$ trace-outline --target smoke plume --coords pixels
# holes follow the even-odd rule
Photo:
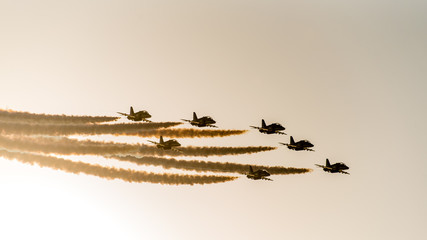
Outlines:
[[[112,121],[119,119],[121,117],[97,116],[84,116],[62,115],[58,115],[38,114],[26,112],[21,112],[10,110],[6,110],[0,109],[0,121],[24,122],[39,123],[65,123],[63,124],[72,123],[96,123]]]
[[[99,142],[88,140],[81,141],[62,137],[39,137],[17,136],[0,136],[0,147],[11,150],[42,153],[54,153],[66,155],[75,155],[94,154],[94,155],[131,153],[139,151],[137,145],[124,144],[109,142]]]
[[[212,172],[235,173],[244,174],[249,171],[249,165],[257,169],[263,169],[267,170],[271,174],[281,175],[290,174],[299,174],[306,173],[311,171],[311,169],[301,168],[284,167],[276,166],[278,167],[273,167],[258,165],[252,165],[233,163],[228,162],[224,163],[220,162],[215,162],[196,160],[179,160],[172,158],[165,158],[148,156],[146,157],[136,157],[127,155],[129,156],[107,156],[107,157],[129,162],[134,163],[140,165],[145,165],[160,166],[166,169],[173,168],[177,169],[190,170],[201,172],[211,171]]]
[[[245,154],[249,154],[266,151],[270,151],[276,149],[276,147],[264,146],[257,146],[235,147],[200,147],[196,146],[180,147],[175,150],[168,150],[156,149],[150,146],[142,145],[139,150],[138,153],[142,155],[175,156],[202,156],[206,157],[211,156],[234,155]]]
[[[0,136],[0,147],[7,149],[33,152],[50,153],[56,153],[66,155],[74,154],[75,155],[92,154],[97,155],[120,154],[153,155],[157,155],[161,156],[165,155],[174,156],[200,156],[223,155],[228,155],[247,154],[276,149],[275,147],[263,146],[233,147],[196,147],[192,146],[186,147],[181,147],[176,150],[165,150],[152,146],[140,144],[131,144],[108,142],[100,142],[88,140],[83,140],[83,141],[61,137],[37,137],[19,136],[15,135],[6,137],[6,136]]]
[[[229,181],[236,179],[236,177],[226,176],[204,175],[197,175],[165,174],[159,174],[142,171],[137,171],[129,169],[119,169],[111,167],[106,167],[80,162],[75,162],[68,160],[51,156],[46,156],[28,153],[11,152],[4,150],[0,150],[0,156],[9,159],[14,159],[20,162],[33,165],[36,164],[42,167],[47,167],[56,170],[60,170],[65,172],[77,174],[82,173],[99,177],[105,179],[119,179],[128,182],[143,182],[163,184],[174,185],[183,185],[204,184],[217,183]]]
[[[8,134],[22,134],[29,135],[33,134],[44,135],[50,135],[54,136],[63,135],[84,134],[88,135],[105,134],[126,135],[124,134],[133,135],[137,134],[130,134],[133,132],[149,129],[164,128],[175,126],[183,123],[178,122],[162,122],[154,123],[156,122],[142,123],[130,123],[108,124],[37,124],[33,124],[17,122],[0,122],[0,128],[3,133]]]
[[[120,134],[130,135],[134,135],[142,137],[158,137],[162,136],[172,138],[194,138],[211,137],[209,138],[218,137],[222,137],[234,135],[239,135],[248,131],[246,130],[225,130],[213,129],[215,130],[207,129],[155,129],[153,130],[144,130],[136,132],[132,132],[122,133]]]

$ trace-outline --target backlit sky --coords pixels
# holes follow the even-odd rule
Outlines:
[[[0,159],[0,239],[298,239],[425,239],[427,220],[426,126],[427,118],[427,1],[309,1],[236,1],[94,1],[12,1],[0,0],[0,108],[39,113],[85,115],[116,115],[117,111],[126,112],[131,105],[137,110],[145,109],[153,115],[152,121],[177,121],[182,118],[191,118],[192,112],[213,117],[221,129],[249,129],[249,125],[260,125],[261,119],[284,124],[287,133],[297,139],[308,139],[315,144],[315,152],[292,152],[277,143],[289,141],[288,136],[266,136],[252,129],[244,135],[210,139],[200,138],[179,140],[185,145],[210,146],[276,146],[277,150],[257,154],[222,157],[196,158],[202,160],[312,168],[308,174],[271,176],[274,181],[252,181],[243,176],[232,182],[198,186],[175,186],[107,180],[85,175],[76,175]],[[345,162],[350,168],[350,175],[324,173],[313,164],[324,164],[326,157],[333,162]],[[125,138],[121,141],[146,143],[147,139]],[[129,164],[125,166],[144,170],[149,169]]]

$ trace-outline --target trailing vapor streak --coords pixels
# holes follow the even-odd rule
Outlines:
[[[191,138],[212,137],[210,138],[217,137],[222,137],[234,135],[239,135],[244,133],[248,130],[223,130],[213,129],[215,130],[207,129],[156,129],[154,130],[144,130],[136,132],[132,132],[122,133],[120,134],[130,135],[134,135],[142,137],[160,137],[160,136],[172,138]]]
[[[40,114],[25,112],[21,112],[10,110],[6,110],[0,109],[0,121],[24,122],[41,123],[65,123],[63,124],[72,123],[96,123],[113,121],[118,119],[121,117],[97,116],[85,116],[63,115],[58,115]]]
[[[60,170],[65,172],[77,174],[82,173],[99,177],[105,179],[111,180],[112,179],[119,179],[128,182],[143,182],[163,184],[174,185],[183,185],[204,184],[217,183],[229,181],[236,179],[236,177],[226,176],[204,175],[192,175],[170,174],[159,174],[142,171],[137,171],[129,169],[119,169],[112,167],[105,167],[98,165],[93,165],[81,162],[75,162],[68,160],[51,156],[46,156],[29,153],[10,152],[5,150],[0,150],[0,156],[11,160],[15,159],[20,162],[33,165],[36,164],[42,167],[48,167],[55,170]]]
[[[195,147],[197,146],[180,147],[176,149],[178,151],[153,151],[150,147],[142,146],[138,153],[142,155],[157,155],[164,156],[162,155],[175,156],[205,156],[205,157],[217,155],[217,156],[224,155],[250,154],[260,152],[266,151],[270,151],[276,149],[276,147],[264,146],[257,146],[235,147]]]
[[[77,155],[92,154],[96,155],[111,154],[119,154],[137,152],[139,147],[136,145],[124,144],[109,142],[98,142],[87,140],[82,141],[61,137],[38,137],[16,136],[0,136],[0,147],[11,150],[44,153],[56,153],[66,155]]]
[[[232,163],[228,162],[224,163],[220,162],[215,162],[196,160],[179,160],[172,158],[165,158],[148,156],[146,157],[136,157],[127,155],[129,156],[107,156],[107,157],[129,162],[134,163],[140,165],[145,165],[160,166],[166,169],[173,168],[178,169],[191,170],[199,172],[207,172],[205,171],[217,172],[236,173],[243,174],[248,173],[250,165],[245,164]],[[252,166],[258,169],[262,168],[268,171],[269,173],[278,175],[293,174],[299,174],[306,173],[311,171],[311,169],[303,168],[281,167],[274,167],[255,165],[251,165]]]
[[[108,142],[99,142],[88,140],[81,141],[62,137],[32,137],[16,135],[6,137],[6,136],[0,136],[0,146],[6,149],[28,151],[32,152],[55,153],[66,155],[73,154],[77,155],[88,154],[102,155],[115,154],[155,155],[186,156],[199,156],[222,155],[227,155],[246,154],[276,149],[275,147],[261,146],[237,147],[195,147],[191,146],[187,147],[180,147],[178,151],[160,149],[154,146],[151,146],[139,144],[131,144]]]
[[[36,124],[8,122],[0,122],[0,128],[3,133],[8,134],[24,134],[29,135],[33,134],[44,135],[62,135],[85,134],[89,135],[102,134],[106,134],[125,135],[131,132],[139,131],[144,129],[148,129],[165,128],[183,124],[179,122],[164,122],[136,123],[100,124],[61,124],[63,125],[55,124]]]

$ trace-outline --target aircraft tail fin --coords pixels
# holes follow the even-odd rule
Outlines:
[[[290,136],[290,144],[293,145],[295,144],[295,142],[292,136]]]
[[[193,121],[196,121],[198,119],[196,114],[197,113],[193,112]]]
[[[164,143],[163,136],[160,136],[160,144],[163,144]]]
[[[254,172],[252,166],[249,166],[249,173],[252,174]]]
[[[263,118],[262,120],[262,128],[266,128],[266,124]]]
[[[130,115],[134,115],[134,111],[132,105],[130,108]]]
[[[328,159],[326,159],[326,167],[330,167],[331,165]]]

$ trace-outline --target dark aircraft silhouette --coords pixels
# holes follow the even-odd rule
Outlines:
[[[173,139],[167,140],[169,141],[164,141],[162,136],[160,136],[160,140],[158,144],[158,142],[147,140],[150,142],[156,144],[157,148],[161,148],[165,150],[169,150],[174,148],[177,147],[181,146],[181,145],[177,140]]]
[[[250,126],[251,127],[260,131],[258,132],[269,134],[277,133],[278,134],[282,134],[286,135],[286,133],[280,132],[286,129],[279,123],[273,123],[267,126],[263,118],[262,120],[262,127]]]
[[[323,168],[324,171],[332,173],[337,173],[337,172],[345,174],[349,174],[349,173],[344,171],[344,170],[348,170],[350,168],[343,163],[340,163],[342,162],[336,163],[331,165],[328,159],[326,159],[326,166],[315,164],[317,166]]]
[[[151,117],[151,116],[147,111],[143,110],[144,111],[139,111],[136,113],[134,112],[133,107],[130,107],[130,114],[123,113],[119,112],[118,113],[122,115],[127,116],[127,119],[134,121],[139,121],[152,122],[149,120],[146,119]]]
[[[254,180],[258,180],[260,179],[272,181],[271,179],[267,178],[267,176],[270,176],[270,172],[269,174],[266,170],[262,169],[260,169],[254,172],[252,166],[249,166],[249,172],[246,177]]]
[[[306,150],[309,151],[315,151],[309,148],[315,146],[307,140],[301,140],[297,142],[296,143],[291,135],[290,138],[290,142],[289,144],[285,143],[278,142],[281,144],[285,145],[290,149],[292,149],[296,151]]]
[[[214,124],[217,122],[212,119],[212,118],[208,116],[204,116],[200,118],[197,118],[197,116],[195,112],[193,112],[193,120],[180,119],[182,120],[190,123],[191,125],[199,127],[218,127],[212,124]]]

